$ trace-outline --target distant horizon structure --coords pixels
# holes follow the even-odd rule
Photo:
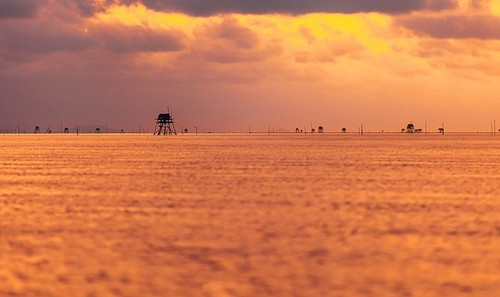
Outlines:
[[[414,133],[414,125],[413,123],[409,123],[407,126],[406,131],[406,133]]]
[[[35,126],[34,134],[35,133],[40,133],[40,127],[39,126]]]
[[[172,116],[168,113],[162,113],[160,114],[159,114],[156,120],[156,124],[154,132],[154,135],[177,135]]]

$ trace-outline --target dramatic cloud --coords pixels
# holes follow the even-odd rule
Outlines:
[[[415,16],[403,17],[398,20],[399,24],[407,28],[420,34],[424,34],[436,38],[455,38],[500,39],[500,18],[492,15],[461,15],[429,16],[421,15],[419,16]]]
[[[194,35],[195,39],[192,43],[191,51],[186,58],[190,59],[220,63],[256,62],[268,58],[272,56],[270,45],[263,47],[259,39],[258,34],[247,27],[239,23],[237,19],[229,17],[225,17],[219,22],[212,22],[194,31]]]
[[[368,12],[376,12],[399,13],[429,9],[438,10],[456,7],[456,1],[452,0],[423,0],[405,1],[383,0],[358,0],[354,1],[336,0],[316,0],[312,1],[296,0],[276,0],[266,1],[262,0],[258,1],[254,0],[141,0],[146,6],[157,10],[182,12],[191,15],[204,16],[225,13],[258,14],[267,14],[280,13],[293,15],[311,13],[345,13]]]
[[[45,0],[0,0],[0,19],[7,18],[24,18],[33,17],[41,6],[48,2]]]
[[[115,0],[61,0],[67,5],[75,5],[78,10],[85,16],[90,16],[98,12],[104,11],[109,7],[114,4],[125,3],[125,1]]]
[[[168,52],[181,50],[183,46],[182,42],[183,36],[182,32],[167,30],[154,30],[137,26],[107,25],[109,26],[99,26],[95,28],[95,38],[103,42],[105,48],[114,52],[124,54],[146,52]]]
[[[45,54],[53,52],[62,51],[76,52],[84,50],[92,46],[95,41],[91,39],[82,32],[70,30],[66,28],[60,28],[49,24],[37,25],[26,25],[21,27],[16,24],[5,24],[0,29],[0,46],[4,49],[13,54],[21,55],[30,54]]]
[[[414,11],[451,9],[457,6],[456,0],[419,0],[405,1],[383,0],[358,0],[354,1],[338,0],[316,0],[312,1],[298,0],[76,0],[81,12],[86,15],[90,15],[96,12],[103,11],[105,8],[118,3],[127,5],[141,3],[150,8],[158,11],[173,12],[179,12],[195,16],[205,16],[228,13],[249,14],[284,14],[297,15],[311,13],[347,13],[370,12],[379,12],[396,14]]]
[[[0,52],[10,57],[25,58],[31,55],[44,55],[59,52],[72,52],[76,53],[95,48],[100,48],[120,54],[180,51],[184,46],[183,41],[185,37],[181,31],[165,29],[153,29],[142,26],[127,26],[114,23],[106,24],[86,23],[62,24],[48,20],[41,20],[37,22],[26,22],[21,24],[17,22],[5,22],[0,29]]]

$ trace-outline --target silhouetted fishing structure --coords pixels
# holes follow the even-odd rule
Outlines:
[[[413,123],[409,123],[407,126],[406,131],[406,133],[414,133],[414,125]]]
[[[154,135],[177,135],[175,128],[173,119],[170,113],[163,113],[159,114],[156,120],[156,124],[155,128]]]

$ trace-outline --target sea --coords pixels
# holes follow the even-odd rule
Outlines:
[[[12,134],[0,135],[0,297],[81,297],[115,296],[230,297],[234,296],[417,297],[500,297],[500,136],[480,134],[408,134],[404,133],[342,134],[188,134],[173,136],[155,136],[147,134]]]

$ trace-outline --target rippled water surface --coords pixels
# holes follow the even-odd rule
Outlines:
[[[149,135],[104,135],[0,135],[0,296],[306,296],[427,296],[499,296],[500,288],[500,137],[467,135],[186,135],[160,137]]]

